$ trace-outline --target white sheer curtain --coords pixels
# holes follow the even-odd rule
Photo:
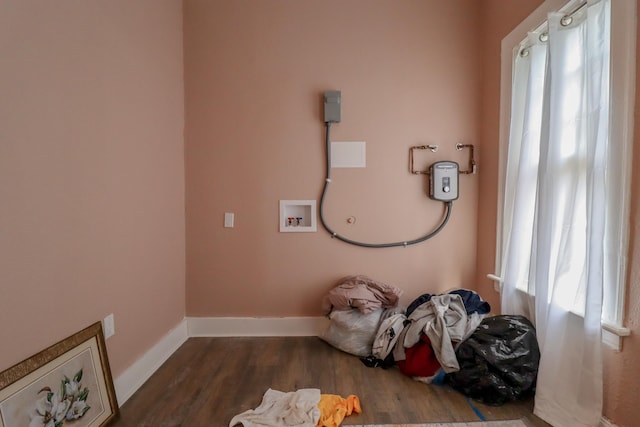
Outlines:
[[[601,325],[607,216],[607,184],[609,129],[609,47],[610,0],[590,0],[587,7],[572,16],[571,22],[558,12],[548,16],[548,34],[529,34],[529,47],[519,53],[515,60],[510,137],[508,155],[503,222],[504,232],[502,311],[508,314],[522,314],[534,321],[541,350],[541,357],[534,412],[554,426],[598,426],[602,411]]]

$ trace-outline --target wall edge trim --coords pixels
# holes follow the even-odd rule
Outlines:
[[[151,376],[188,338],[188,331],[186,319],[182,319],[179,324],[172,329],[113,381],[118,403],[120,407],[148,380]]]
[[[329,325],[329,319],[321,316],[315,317],[284,317],[280,318],[260,317],[186,317],[189,337],[217,337],[250,336],[318,336]]]
[[[606,417],[602,416],[600,420],[600,422],[599,427],[618,427],[617,425],[613,423],[608,419]]]

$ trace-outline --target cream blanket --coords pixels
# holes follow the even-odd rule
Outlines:
[[[268,389],[265,393],[261,404],[255,409],[246,411],[235,416],[229,423],[229,427],[231,427],[241,424],[245,427],[279,427],[288,426],[315,427],[320,417],[320,412],[318,405],[320,398],[320,389],[301,389],[294,392],[284,392]]]

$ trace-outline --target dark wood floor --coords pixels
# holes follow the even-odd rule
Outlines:
[[[343,425],[375,423],[407,423],[479,421],[478,417],[464,396],[446,386],[425,384],[406,377],[397,368],[385,369],[367,367],[356,357],[337,350],[316,337],[281,337],[253,338],[241,337],[237,338],[191,338],[122,406],[120,419],[113,426],[151,426],[155,427],[174,426],[210,427],[227,426],[233,416],[259,405],[266,390],[294,391],[301,388],[318,388],[323,393],[343,395],[355,394],[360,398],[363,414],[346,417]],[[494,407],[472,402],[487,420],[517,419],[524,418],[531,427],[549,427],[546,423],[531,414],[532,401],[525,401]]]

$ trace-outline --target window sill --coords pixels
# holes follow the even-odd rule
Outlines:
[[[622,326],[609,323],[602,323],[602,342],[615,351],[622,351],[622,338],[630,335],[631,333],[630,329]],[[499,293],[501,292],[502,280],[499,276],[492,274],[487,274],[487,278],[491,279],[494,283],[494,290]],[[580,316],[577,313],[576,316]]]
[[[622,350],[622,341],[623,337],[628,337],[631,333],[630,328],[622,327],[617,325],[613,325],[606,323],[602,323],[602,342],[612,349],[617,352]]]

